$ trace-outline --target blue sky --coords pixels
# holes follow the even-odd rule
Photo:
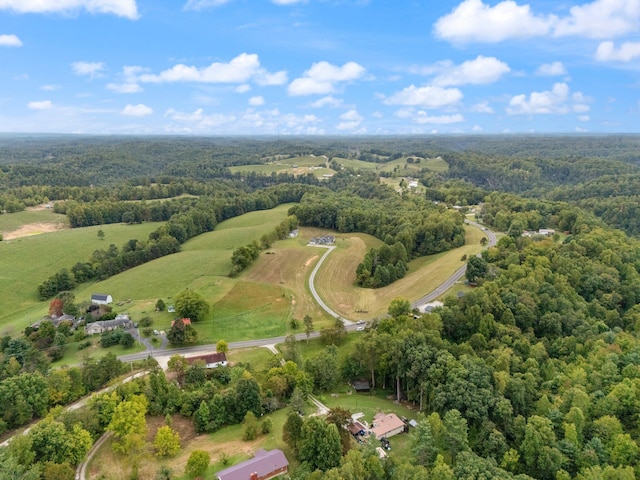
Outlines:
[[[473,0],[455,1],[323,0],[0,0],[0,132],[35,132],[110,134],[270,135],[348,135],[355,134],[640,132],[640,0],[551,1]]]

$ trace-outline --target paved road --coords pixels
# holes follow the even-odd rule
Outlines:
[[[461,267],[444,282],[433,291],[417,300],[412,303],[412,308],[418,308],[434,300],[442,295],[458,281],[463,277],[466,271],[466,264]],[[492,247],[496,244],[497,240],[495,233],[479,224],[469,220],[465,220],[466,223],[478,229],[482,229],[487,236],[488,240],[486,248]]]

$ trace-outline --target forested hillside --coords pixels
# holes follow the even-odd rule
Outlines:
[[[640,477],[640,252],[637,187],[640,183],[636,137],[451,137],[416,138],[260,139],[105,139],[83,138],[0,139],[0,202],[6,212],[44,201],[55,201],[55,210],[67,215],[73,228],[117,222],[164,222],[152,235],[101,251],[43,282],[43,298],[74,285],[47,285],[59,279],[80,282],[108,276],[178,250],[187,239],[211,230],[220,220],[294,201],[290,217],[274,238],[250,239],[249,247],[236,246],[236,257],[256,246],[247,263],[295,222],[338,232],[366,232],[385,242],[364,257],[356,275],[362,287],[377,287],[402,273],[410,259],[448,250],[463,243],[464,207],[474,205],[475,219],[501,234],[498,243],[471,261],[475,288],[445,298],[444,305],[426,313],[411,310],[411,299],[398,298],[389,305],[389,315],[375,320],[346,347],[341,322],[321,333],[327,348],[302,361],[294,338],[288,338],[282,350],[287,363],[259,372],[244,364],[211,373],[173,359],[174,383],[159,372],[96,399],[84,414],[53,416],[25,442],[0,453],[0,469],[41,479],[49,466],[76,463],[86,450],[88,437],[115,430],[123,410],[189,418],[197,432],[207,433],[291,406],[282,435],[290,458],[298,459],[291,478],[451,479],[534,478],[545,480],[631,479]],[[106,382],[101,365],[88,362],[80,368],[52,370],[41,348],[44,337],[31,331],[22,338],[1,338],[0,398],[17,398],[15,407],[1,412],[0,431],[20,426]],[[404,453],[381,461],[373,448],[360,447],[340,430],[345,412],[337,409],[325,420],[298,416],[309,393],[330,393],[340,384],[367,378],[379,397],[392,396],[418,413],[418,426],[410,432]],[[375,172],[342,168],[330,179],[288,175],[229,174],[227,166],[263,162],[271,156],[309,154],[385,163],[414,155],[423,158],[441,156],[449,165],[447,172],[420,171],[421,191],[383,184]],[[50,450],[41,458],[43,439],[55,431],[83,447],[67,459]],[[67,396],[57,386],[83,379]],[[50,340],[65,343],[64,333],[53,331]],[[522,235],[544,229],[553,233]],[[123,367],[110,358],[115,372]]]

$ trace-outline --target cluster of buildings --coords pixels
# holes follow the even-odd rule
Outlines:
[[[315,237],[309,240],[309,245],[333,245],[335,242],[335,236],[331,235],[324,235],[319,237]]]

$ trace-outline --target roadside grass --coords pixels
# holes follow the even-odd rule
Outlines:
[[[256,372],[267,371],[274,362],[275,356],[271,351],[264,347],[253,347],[255,348],[237,349],[229,350],[226,355],[228,360],[234,363],[243,363],[249,371]]]
[[[1,331],[3,335],[20,331],[48,313],[49,302],[38,301],[37,286],[62,268],[70,268],[79,261],[87,261],[95,250],[108,248],[111,243],[119,248],[130,239],[146,239],[151,231],[158,227],[159,223],[146,223],[138,225],[115,224],[65,230],[19,238],[13,240],[0,242],[0,256],[3,268],[0,274],[0,319]],[[87,289],[88,294],[75,291],[77,303],[90,299],[90,294],[99,290]],[[97,230],[102,230],[105,234],[104,240],[100,240],[97,235]],[[20,212],[24,214],[40,212]]]
[[[299,340],[297,344],[303,362],[317,354],[323,353],[327,347],[323,343],[321,338],[314,338],[307,340],[305,339]],[[361,332],[351,332],[346,334],[342,343],[339,347],[337,360],[339,365],[343,364],[350,355],[355,352],[355,343]],[[278,344],[279,351],[282,351],[282,344]]]

